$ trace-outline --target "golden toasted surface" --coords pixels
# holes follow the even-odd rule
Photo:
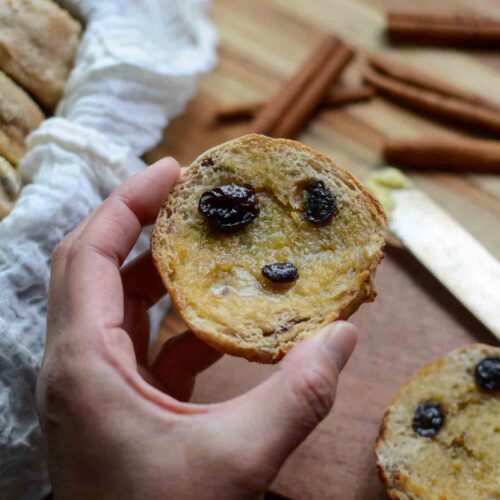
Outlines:
[[[14,82],[0,70],[0,155],[2,155],[15,166],[26,152],[25,141],[25,137],[40,124],[44,117],[42,112],[29,95]]]
[[[375,296],[372,281],[373,272],[381,258],[386,228],[385,215],[379,205],[349,172],[335,165],[333,161],[295,142],[250,135],[227,143],[207,152],[194,162],[174,189],[156,222],[152,243],[155,262],[183,318],[197,334],[222,351],[265,362],[275,361],[284,355],[295,343],[334,319],[347,317],[364,301]],[[227,183],[249,184],[255,189],[260,209],[259,217],[237,232],[226,234],[214,229],[198,211],[199,197],[208,190]],[[321,226],[315,225],[304,218],[304,200],[306,186],[311,179],[321,180],[336,198],[338,211],[331,221]],[[277,262],[292,262],[298,270],[299,279],[289,284],[274,284],[262,276],[262,266]]]
[[[10,211],[19,194],[21,187],[21,179],[19,174],[9,162],[4,158],[0,156],[0,220],[6,216]]]
[[[33,96],[43,106],[48,109],[53,109],[60,97],[78,48],[81,26],[64,10],[51,0],[0,0],[0,68]]]
[[[500,391],[489,392],[479,388],[475,381],[474,370],[478,362],[488,356],[500,356],[500,348],[479,344],[474,344],[456,350],[424,367],[413,376],[398,393],[386,412],[376,448],[377,462],[380,476],[386,484],[392,498],[401,499],[424,500],[463,499],[488,500],[500,498]],[[413,415],[418,404],[425,401],[438,402],[443,409],[444,423],[435,437],[421,437],[412,428]]]

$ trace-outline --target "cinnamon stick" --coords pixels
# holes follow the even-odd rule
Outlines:
[[[397,166],[424,169],[439,169],[478,172],[500,172],[500,143],[496,141],[481,140],[464,138],[452,139],[428,138],[424,139],[394,139],[386,141],[383,148],[383,154],[386,161]]]
[[[314,77],[325,65],[329,58],[340,43],[337,37],[330,34],[325,36],[312,53],[302,65],[292,78],[283,85],[275,95],[266,104],[258,113],[250,126],[250,132],[265,134],[269,134],[273,128],[284,116],[292,104],[297,100],[309,83]]]
[[[221,105],[215,112],[215,120],[221,122],[226,122],[241,121],[253,118],[258,112],[262,110],[265,105],[265,101],[251,101],[246,103],[226,104]]]
[[[326,108],[333,108],[348,104],[360,102],[368,100],[373,97],[375,93],[372,87],[365,86],[353,88],[342,88],[333,90],[325,97],[320,106]],[[222,106],[216,111],[215,118],[218,121],[227,122],[245,120],[253,117],[259,111],[264,107],[266,101],[252,101],[247,103],[227,104]]]
[[[487,18],[476,16],[407,13],[397,12],[388,12],[387,17],[387,33],[391,42],[402,43],[413,43],[420,44],[424,43],[448,45],[465,45],[494,48],[500,46],[500,22]]]
[[[423,89],[432,91],[442,95],[456,98],[472,104],[477,105],[497,111],[500,111],[500,104],[494,101],[433,77],[400,63],[379,55],[372,55],[367,58],[370,65],[388,76]]]
[[[293,138],[304,125],[309,117],[313,114],[334,82],[338,80],[343,70],[353,57],[354,53],[352,49],[340,41],[334,53],[331,57],[315,76],[315,78],[303,90],[299,97],[292,102],[288,111],[271,131],[271,135],[275,137],[282,137]]]
[[[442,12],[409,12],[393,10],[388,12],[387,15],[388,19],[398,22],[417,22],[421,24],[429,24],[461,26],[463,25],[467,26],[474,25],[479,22],[481,26],[498,26],[499,22],[497,20],[482,16],[470,14],[462,14]]]
[[[350,87],[335,89],[329,93],[323,101],[322,106],[327,107],[338,107],[347,104],[355,103],[370,100],[375,94],[374,89],[368,86]]]
[[[393,100],[417,111],[426,113],[439,118],[448,120],[457,124],[472,126],[500,136],[500,114],[494,112],[454,98],[441,95],[404,83],[371,70],[367,70],[364,75],[364,80],[375,87],[380,93]]]

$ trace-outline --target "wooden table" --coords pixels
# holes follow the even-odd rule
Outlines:
[[[386,498],[375,475],[373,448],[383,410],[399,385],[418,367],[452,348],[473,341],[495,343],[493,337],[472,317],[405,251],[389,249],[377,276],[378,300],[372,305],[365,305],[351,319],[362,331],[357,350],[342,376],[334,411],[290,458],[272,487],[273,492],[295,499],[318,499],[365,500]],[[189,106],[185,114],[167,127],[163,142],[146,157],[149,161],[165,155],[173,155],[186,165],[207,147],[245,133],[245,125],[217,126],[212,123],[213,111],[219,102],[240,102],[269,96],[296,68],[325,31],[332,30],[363,52],[380,50],[420,69],[500,100],[500,52],[485,53],[425,48],[395,48],[387,46],[383,35],[384,9],[391,7],[412,9],[457,8],[462,12],[471,7],[469,0],[317,0],[213,0],[212,16],[220,31],[219,66],[213,73],[202,78],[198,95]],[[448,136],[462,133],[406,111],[378,97],[368,103],[320,112],[300,136],[301,141],[331,156],[363,179],[372,170],[381,165],[380,148],[384,137],[415,137],[433,134]],[[500,177],[493,175],[430,173],[411,174],[414,182],[450,213],[492,253],[500,259]],[[227,356],[200,379],[193,400],[200,402],[224,400],[251,387],[267,377],[276,367],[260,366]],[[472,4],[479,12],[500,16],[500,1],[478,0]],[[345,81],[358,82],[361,61],[357,60],[345,75]],[[174,330],[181,325],[173,316],[166,321]]]

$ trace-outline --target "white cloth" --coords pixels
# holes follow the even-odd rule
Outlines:
[[[12,213],[0,223],[0,499],[40,499],[50,490],[34,399],[36,379],[44,348],[47,293],[51,252],[56,243],[77,224],[121,181],[144,166],[139,156],[159,141],[164,127],[172,116],[180,113],[194,92],[197,75],[212,68],[215,63],[216,34],[206,17],[205,0],[61,0],[62,4],[85,22],[85,29],[75,65],[55,117],[45,121],[28,139],[29,152],[22,160],[20,170],[24,178],[32,183],[25,187]]]

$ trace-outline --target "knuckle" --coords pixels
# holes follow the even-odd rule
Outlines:
[[[262,467],[258,460],[250,453],[239,453],[236,460],[232,457],[228,458],[226,465],[229,466],[232,464],[233,470],[238,478],[243,480],[246,482],[251,479],[257,477]]]
[[[132,210],[134,204],[133,196],[128,185],[126,183],[120,186],[119,186],[113,190],[108,198],[105,203],[109,205],[112,205],[121,210],[125,210],[127,211]]]
[[[42,369],[38,380],[36,398],[37,396],[37,406],[40,417],[46,425],[57,420],[62,411],[67,408],[70,401],[70,394],[72,390],[71,374],[67,371],[57,366],[50,366]]]
[[[264,457],[248,450],[246,452],[239,450],[236,452],[227,454],[222,464],[223,470],[227,471],[226,478],[230,478],[230,480],[240,491],[245,490],[249,493],[255,494],[265,490],[276,473],[274,469],[266,465]],[[270,471],[268,474],[267,469]]]
[[[70,409],[75,396],[80,391],[82,374],[74,361],[73,347],[65,345],[65,343],[60,342],[56,349],[48,355],[43,364],[37,381],[36,400],[38,411],[41,418],[46,423],[58,421],[60,415]]]
[[[117,204],[120,210],[127,212],[129,215],[132,214],[140,221],[146,216],[147,210],[142,200],[135,195],[137,186],[137,178],[133,186],[128,184],[127,182],[117,188],[111,195],[107,201],[111,203]]]
[[[128,207],[129,207],[132,202],[132,198],[129,187],[124,184],[114,189],[111,194],[110,198],[112,201],[114,200]]]
[[[127,357],[134,357],[134,345],[130,336],[122,329],[117,328],[108,330],[105,335],[96,336],[95,347],[111,364],[115,364],[116,360],[116,355],[121,356],[123,355]]]
[[[274,462],[273,458],[269,452],[263,452],[259,438],[253,442],[243,439],[239,431],[232,429],[230,424],[228,428],[228,439],[221,440],[219,434],[213,432],[214,426],[207,426],[203,431],[204,438],[197,441],[196,454],[202,458],[203,463],[207,455],[211,457],[211,461],[217,470],[224,470],[224,483],[229,483],[239,491],[247,491],[249,498],[256,498],[260,492],[264,491],[277,473],[279,467]],[[215,428],[221,424],[217,422]],[[241,446],[243,441],[246,446]],[[200,450],[205,451],[200,454]]]
[[[52,252],[52,265],[54,265],[59,262],[61,261],[67,256],[70,249],[70,245],[66,239],[63,239],[57,243]]]
[[[303,421],[306,426],[313,427],[326,417],[333,405],[335,393],[334,388],[334,380],[326,373],[320,370],[305,371],[293,387],[296,396],[300,403],[307,413],[307,418]]]
[[[77,256],[81,253],[82,247],[81,239],[80,238],[76,238],[76,239],[68,249],[67,252],[67,259],[69,263],[73,262]]]

